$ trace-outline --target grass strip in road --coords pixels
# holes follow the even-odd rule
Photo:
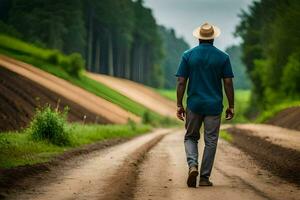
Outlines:
[[[220,133],[220,137],[226,141],[228,142],[232,142],[233,140],[232,136],[225,130],[221,130]]]
[[[39,141],[33,140],[28,131],[29,130],[18,132],[0,133],[0,169],[4,169],[11,168],[19,166],[30,165],[47,162],[56,156],[65,152],[69,150],[108,139],[127,138],[133,137],[149,131],[151,130],[151,126],[147,125],[139,124],[115,125],[91,125],[73,124],[69,124],[68,128],[70,131],[70,144],[65,146],[57,146],[50,143],[46,141]]]

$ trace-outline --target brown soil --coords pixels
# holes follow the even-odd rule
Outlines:
[[[39,172],[17,181],[12,186],[2,190],[2,196],[8,199],[45,199],[49,200],[66,199],[128,199],[132,198],[135,185],[137,167],[142,160],[145,154],[168,133],[172,130],[169,129],[158,129],[152,133],[136,137],[130,141],[107,148],[102,148],[111,145],[110,143],[104,145],[100,143],[93,148],[93,152],[89,151],[91,147],[85,148],[84,153],[70,160],[67,154],[63,155],[55,164],[47,165],[46,168],[38,170]],[[76,150],[74,154],[79,154]],[[114,144],[119,142],[112,142]]]
[[[299,144],[300,138],[300,132],[295,130],[289,129],[284,128],[277,126],[262,124],[238,124],[234,126],[234,127],[241,130],[245,130],[245,132],[250,133],[254,136],[259,137],[259,138],[267,141],[273,144],[278,145],[284,148],[291,149],[293,149],[300,152],[300,142]]]
[[[63,110],[64,107],[68,106],[70,109],[68,117],[68,120],[72,122],[82,122],[85,115],[87,117],[86,120],[87,123],[109,123],[109,121],[100,117],[94,113],[75,103],[41,86],[26,78],[4,68],[0,67],[0,92],[0,114],[0,131],[17,130],[21,128],[26,127],[31,120],[37,107],[41,107],[47,104],[51,105],[55,109],[59,101],[59,110]]]
[[[29,79],[35,83],[38,84],[44,88],[49,90],[81,106],[93,113],[97,115],[104,121],[108,121],[112,123],[118,123],[123,124],[128,122],[128,119],[138,122],[141,121],[139,117],[106,100],[95,95],[60,78],[46,72],[30,65],[13,59],[2,55],[0,55],[0,66]]]
[[[287,128],[292,129],[299,130],[300,132],[300,106],[298,107],[294,107],[288,108],[280,112],[266,122],[268,124],[270,124]]]
[[[168,117],[175,118],[176,106],[175,102],[168,99],[162,96],[156,92],[151,88],[141,84],[128,80],[120,78],[117,78],[105,75],[90,73],[86,74],[91,78],[104,84],[110,87],[126,96],[143,105],[149,109],[162,115]]]
[[[257,163],[258,163],[265,169],[272,172],[277,175],[287,180],[295,183],[300,185],[300,151],[294,149],[288,148],[285,146],[281,145],[268,141],[267,137],[263,138],[258,136],[251,131],[253,130],[241,129],[233,127],[233,128],[226,129],[233,135],[233,144],[241,149],[253,157]]]
[[[294,200],[299,199],[300,191],[296,186],[283,180],[263,169],[253,161],[253,158],[223,140],[219,140],[217,152],[213,171],[212,172],[211,180],[215,185],[212,187],[187,188],[186,181],[188,170],[183,142],[183,138],[184,130],[180,130],[163,138],[161,142],[148,153],[145,160],[140,167],[140,171],[137,182],[134,199],[139,200],[179,200],[201,199],[214,200],[267,200],[280,200],[285,199]],[[203,150],[203,136],[199,145],[199,158],[201,158]]]
[[[50,169],[49,172],[44,172],[36,176],[20,181],[18,186],[5,193],[7,199],[45,199],[50,200],[65,199],[114,200],[118,199],[127,200],[133,199],[140,200],[147,200],[151,199],[155,200],[202,199],[208,199],[221,200],[225,199],[238,200],[263,200],[267,199],[278,200],[286,199],[293,200],[297,200],[300,194],[300,190],[297,186],[286,181],[261,168],[253,158],[237,148],[222,140],[219,141],[217,153],[211,179],[215,183],[213,187],[190,188],[186,187],[187,167],[183,142],[183,136],[184,130],[177,131],[171,130],[157,130],[156,133],[141,136],[122,144],[107,148],[64,162],[62,166]],[[199,144],[200,156],[203,151],[203,138],[202,136]],[[173,134],[166,134],[171,131]]]
[[[1,198],[1,193],[5,197],[4,193],[13,189],[25,189],[27,186],[20,184],[25,179],[34,176],[43,176],[47,172],[55,170],[57,167],[61,167],[69,161],[78,158],[78,156],[83,156],[96,151],[124,142],[131,138],[115,138],[117,139],[112,139],[101,141],[96,143],[72,150],[66,152],[61,155],[57,156],[48,162],[33,165],[29,165],[17,167],[10,169],[0,169],[0,200]]]

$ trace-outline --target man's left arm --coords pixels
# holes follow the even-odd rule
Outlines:
[[[223,75],[222,75],[224,86],[225,93],[227,97],[228,103],[228,107],[226,110],[226,120],[231,120],[234,116],[234,93],[233,80],[234,76],[229,56],[228,56],[224,64],[223,69]]]

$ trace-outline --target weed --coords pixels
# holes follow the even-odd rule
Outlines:
[[[220,137],[226,141],[228,142],[232,142],[233,140],[232,136],[226,131],[225,130],[221,130],[220,133]]]
[[[52,110],[50,106],[46,106],[45,108],[39,109],[37,111],[34,117],[32,122],[31,122],[29,130],[31,131],[31,135],[34,140],[46,140],[53,144],[60,146],[67,145],[70,143],[70,139],[69,134],[66,127],[66,123],[67,111],[66,111],[62,113],[58,111]]]

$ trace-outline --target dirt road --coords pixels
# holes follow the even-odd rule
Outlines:
[[[219,142],[216,160],[213,171],[212,180],[214,183],[214,187],[201,188],[186,188],[186,182],[187,168],[185,160],[183,141],[183,130],[158,130],[154,133],[142,136],[125,143],[99,151],[87,156],[81,157],[69,162],[62,168],[53,170],[40,176],[32,178],[21,184],[26,185],[22,190],[19,189],[11,194],[7,199],[87,199],[91,200],[96,199],[103,199],[107,200],[114,199],[158,200],[163,199],[189,200],[192,199],[219,200],[224,199],[237,200],[284,199],[294,200],[299,199],[300,193],[299,186],[289,183],[273,175],[269,172],[261,169],[250,157],[225,141],[221,140]]]
[[[129,80],[118,78],[113,77],[105,75],[91,73],[87,73],[89,77],[106,85],[121,93],[126,96],[143,105],[149,109],[154,111],[162,115],[167,116],[173,118],[175,118],[174,110],[176,110],[176,106],[175,102],[171,101],[160,95],[151,88],[146,86]]]
[[[66,81],[48,73],[30,65],[13,59],[0,54],[0,67],[3,67],[18,74],[23,76],[57,94],[71,101],[75,102],[79,105],[94,113],[100,117],[112,123],[117,123],[122,124],[127,123],[129,118],[139,123],[140,118],[134,114],[130,113],[118,106],[89,92]]]

